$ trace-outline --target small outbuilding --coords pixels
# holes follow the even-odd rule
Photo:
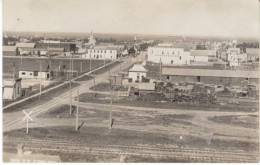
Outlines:
[[[147,76],[147,71],[148,73],[147,69],[145,69],[143,65],[139,64],[135,64],[132,68],[131,67],[128,73],[128,76],[130,80],[130,81],[135,82],[143,82],[143,81]]]
[[[14,100],[22,96],[22,94],[21,89],[22,91],[21,84],[21,80],[23,79],[19,78],[15,78],[17,79],[4,79],[3,82],[3,99],[6,100]]]

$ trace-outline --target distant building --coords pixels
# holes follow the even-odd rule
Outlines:
[[[23,79],[19,78],[17,79],[4,79],[3,82],[3,99],[8,100],[14,100],[20,97],[21,97],[22,94],[21,89],[22,91],[21,84],[21,80]]]
[[[241,63],[246,61],[247,60],[247,56],[248,55],[244,54],[241,53],[239,48],[229,48],[227,51],[227,61],[228,61],[230,66],[239,66],[240,64]]]
[[[72,42],[62,42],[58,41],[52,42],[48,42],[45,40],[42,41],[38,43],[37,42],[35,47],[38,48],[46,49],[55,48],[61,48],[65,51],[63,52],[76,52],[76,43]]]
[[[177,48],[162,46],[158,46],[154,47],[149,47],[148,50],[148,61],[156,63],[160,63],[168,65],[189,65],[190,63],[190,53],[185,51],[181,48]]]
[[[147,76],[147,70],[143,67],[144,66],[140,64],[136,64],[131,68],[130,69],[128,73],[128,79],[129,77],[130,81],[135,82],[143,82],[143,81]]]
[[[191,50],[190,54],[190,58],[191,62],[208,62],[216,60],[216,50]]]
[[[16,47],[19,48],[35,48],[35,45],[37,44],[33,43],[29,43],[25,42],[24,43],[22,42],[18,42],[17,44],[16,42]]]
[[[252,62],[259,62],[260,50],[259,48],[246,48],[247,57],[247,61]]]
[[[46,80],[50,80],[52,76],[52,72],[50,71],[32,71],[24,70],[20,70],[19,73],[19,78],[26,79],[39,79]]]
[[[95,46],[95,47],[87,49],[86,52],[86,54],[82,55],[82,58],[91,59],[110,60],[116,60],[118,57],[119,56],[118,53],[119,52],[117,48],[110,47],[106,46]]]
[[[35,48],[26,47],[22,48],[18,48],[18,54],[21,55],[36,55],[40,56],[47,55],[47,51],[48,53],[47,49],[39,48]]]
[[[3,46],[3,56],[16,56],[17,52],[17,47],[15,46]]]

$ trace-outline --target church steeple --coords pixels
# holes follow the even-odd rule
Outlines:
[[[88,43],[89,46],[90,44],[90,47],[94,47],[96,43],[96,41],[94,37],[93,32],[91,31]]]

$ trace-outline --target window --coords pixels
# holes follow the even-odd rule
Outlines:
[[[34,76],[38,76],[38,71],[34,71]]]
[[[175,61],[171,60],[171,64],[173,64],[173,62]]]
[[[181,56],[179,58],[181,61]]]
[[[29,74],[32,75],[32,73]]]
[[[110,50],[110,53],[112,53],[112,50]]]
[[[23,72],[22,71],[22,75],[25,75],[27,73]]]

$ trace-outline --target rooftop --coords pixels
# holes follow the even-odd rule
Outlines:
[[[35,47],[35,43],[16,43],[16,47],[20,47],[23,48],[21,47],[34,48]]]
[[[171,67],[167,66],[168,67],[163,66],[162,69],[162,74],[164,75],[189,76],[198,76],[217,77],[228,77],[233,78],[237,77],[248,78],[259,78],[259,74],[258,71],[254,71],[238,70],[227,70],[209,69],[188,69]]]
[[[129,72],[147,72],[147,68],[146,70],[143,65],[139,64],[135,64],[130,70],[129,68]]]

